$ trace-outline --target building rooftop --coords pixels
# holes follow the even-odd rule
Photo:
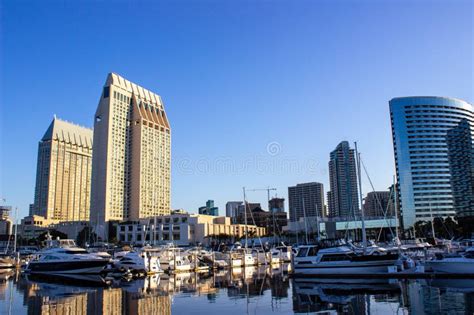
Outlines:
[[[434,96],[404,96],[402,97],[395,97],[391,99],[390,99],[389,103],[400,101],[408,99],[426,99],[445,100],[449,100],[457,102],[465,103],[471,105],[470,103],[461,99],[452,97]]]
[[[159,105],[163,110],[163,104],[160,96],[134,83],[129,81],[121,76],[117,74],[112,72],[107,76],[106,86],[112,85],[119,86],[123,89],[138,96],[140,98],[155,105]]]
[[[45,133],[40,141],[44,141],[57,140],[62,141],[76,145],[92,148],[93,138],[93,131],[91,128],[87,128],[58,118],[54,116],[53,120]]]

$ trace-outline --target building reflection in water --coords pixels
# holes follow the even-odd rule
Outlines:
[[[25,277],[21,279],[16,287],[24,293],[24,301],[28,309],[28,314],[55,314],[59,315],[68,314],[158,314],[160,315],[171,314],[171,305],[170,296],[160,291],[158,286],[153,286],[153,282],[157,283],[160,277],[151,277],[122,284],[122,287],[101,287],[81,286],[85,284],[72,281],[67,281],[68,285],[57,282],[47,282],[43,279]]]
[[[451,313],[474,314],[474,280],[451,279],[427,280],[407,280],[403,281],[386,279],[352,279],[348,280],[334,279],[293,279],[293,309],[294,313],[307,312],[326,312],[333,311],[339,314],[343,313],[370,314],[374,311],[372,307],[380,313],[381,305],[390,306],[385,309],[386,313],[401,314],[446,314]]]
[[[270,305],[269,312],[274,312],[282,303],[297,313],[318,312],[327,312],[337,314],[366,314],[383,312],[389,314],[406,314],[459,313],[472,314],[474,310],[474,280],[385,280],[297,279],[290,279],[286,267],[272,268],[256,267],[226,271],[217,271],[211,274],[184,273],[175,275],[160,275],[132,281],[118,280],[109,287],[93,287],[104,283],[89,281],[85,284],[70,280],[54,281],[17,275],[14,281],[17,291],[23,295],[23,303],[27,308],[29,314],[171,314],[172,303],[183,303],[188,310],[193,310],[193,303],[189,303],[187,297],[201,297],[210,304],[222,303],[215,308],[209,304],[209,314],[217,314],[223,303],[229,306],[229,300],[243,301],[244,304],[251,300],[265,299],[263,303]],[[7,278],[3,282],[0,277],[0,299],[5,300],[8,291]]]

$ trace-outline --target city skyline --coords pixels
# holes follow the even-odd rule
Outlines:
[[[278,195],[287,199],[286,188],[304,182],[321,181],[328,191],[327,155],[339,141],[358,141],[363,159],[379,191],[388,187],[395,172],[391,139],[388,101],[396,96],[417,95],[435,95],[460,98],[472,104],[472,47],[468,45],[472,36],[468,3],[460,1],[446,7],[435,3],[428,6],[416,3],[406,8],[391,4],[371,4],[370,8],[349,7],[346,13],[338,12],[336,17],[328,18],[324,13],[338,4],[307,5],[288,13],[285,6],[235,9],[232,4],[198,8],[197,14],[181,27],[166,26],[166,13],[187,20],[192,10],[173,5],[163,5],[142,13],[149,29],[157,29],[162,46],[150,43],[154,49],[141,49],[139,53],[128,50],[112,52],[125,36],[114,35],[105,41],[106,33],[98,30],[115,20],[129,20],[118,7],[105,14],[105,6],[99,3],[81,32],[75,29],[79,22],[69,11],[70,4],[42,8],[32,3],[33,11],[5,3],[3,48],[4,64],[2,102],[2,166],[1,197],[20,209],[19,218],[28,214],[28,205],[33,202],[37,144],[47,122],[53,114],[91,128],[104,75],[112,70],[165,97],[169,117],[177,131],[173,136],[172,208],[184,208],[192,213],[205,200],[211,197],[222,210],[228,200],[242,200],[241,188],[276,187]],[[123,32],[138,34],[145,41],[148,32],[129,22]],[[110,53],[88,50],[89,41],[104,44]],[[216,169],[216,163],[231,158],[234,171]],[[455,23],[439,26],[430,19],[433,14],[449,21],[456,15]],[[252,193],[246,199],[265,204],[266,194]],[[210,33],[204,38],[192,39],[194,26]],[[365,20],[357,27],[351,30],[348,22],[337,25],[346,16],[350,21]],[[381,66],[376,56],[400,57]],[[294,172],[284,168],[284,161],[293,161],[299,168]],[[382,34],[373,28],[387,20],[391,22]],[[419,23],[416,30],[403,24],[415,17]],[[172,43],[179,34],[192,46]],[[255,165],[260,159],[264,160],[267,176]],[[381,12],[381,18],[371,15],[371,20],[363,19],[364,14],[373,14],[375,9]],[[28,44],[42,51],[41,60],[35,51],[23,48]],[[70,32],[78,41],[72,44],[62,32]],[[318,32],[325,26],[334,28],[334,33]],[[20,14],[31,23],[27,26],[20,25]],[[241,19],[244,26],[237,28],[230,21]],[[148,15],[165,18],[163,22],[154,22]],[[58,37],[63,41],[59,48],[52,45]],[[17,117],[33,122],[24,127]],[[271,18],[261,17],[262,11],[269,11]],[[223,23],[222,30],[213,30],[217,23]],[[349,117],[346,124],[339,124],[341,117]],[[257,128],[273,121],[272,128]],[[245,74],[255,68],[254,79]],[[371,190],[364,182],[364,195]],[[353,59],[359,62],[359,66],[351,65]],[[213,121],[205,127],[202,122]],[[364,35],[370,29],[372,36]],[[26,86],[30,92],[22,93]]]

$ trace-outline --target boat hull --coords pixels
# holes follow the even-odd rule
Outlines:
[[[56,261],[46,262],[30,262],[27,268],[27,272],[34,274],[43,274],[47,273],[52,274],[98,274],[102,272],[108,263],[108,260],[78,260],[76,261],[60,262]]]

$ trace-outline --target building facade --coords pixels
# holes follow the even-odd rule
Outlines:
[[[5,206],[0,206],[0,235],[12,235],[13,233],[13,223],[10,217],[11,212],[12,208],[11,206],[7,206],[3,205]]]
[[[275,213],[285,212],[284,203],[285,199],[283,198],[276,198],[276,197],[269,200],[269,211]]]
[[[59,221],[52,219],[48,219],[42,216],[34,215],[24,217],[21,221],[21,223],[18,228],[18,235],[25,239],[32,239],[36,238],[46,231],[48,231],[51,225],[59,223]]]
[[[39,143],[38,150],[35,196],[31,214],[42,216],[48,219],[64,221],[72,221],[89,220],[91,187],[92,154],[93,150],[93,133],[91,129],[79,126],[54,117],[49,127]]]
[[[393,144],[398,187],[398,197],[403,226],[406,229],[412,227],[417,220],[429,220],[433,217],[442,217],[455,216],[456,212],[452,184],[453,172],[450,168],[447,133],[465,120],[472,124],[474,117],[472,105],[462,100],[442,97],[399,97],[389,101],[391,120]],[[452,153],[454,157],[460,153]],[[450,165],[456,169],[458,166]]]
[[[288,188],[289,206],[290,221],[296,222],[301,218],[313,216],[324,217],[324,191],[323,184],[316,182],[299,184]]]
[[[245,219],[245,210],[247,213],[247,217],[248,223],[250,223],[251,217],[251,211],[255,210],[253,209],[261,208],[261,204],[259,203],[245,202],[246,206],[244,206],[244,203],[240,203],[242,204],[237,208],[236,217],[236,222],[238,222]],[[239,219],[242,218],[244,219]]]
[[[343,141],[330,153],[329,170],[330,193],[328,195],[329,216],[334,217],[351,217],[358,216],[360,212],[359,204],[358,187],[356,166],[354,149],[351,149],[347,141]]]
[[[137,221],[120,223],[117,229],[117,238],[120,242],[138,244],[158,244],[173,243],[180,246],[195,245],[199,243],[209,245],[213,240],[225,237],[229,239],[238,240],[244,237],[247,230],[250,237],[255,237],[264,236],[266,232],[265,228],[251,225],[236,224],[231,224],[230,218],[196,214],[172,214],[174,215],[158,216]]]
[[[107,221],[120,220],[135,220],[146,217],[170,214],[170,204],[171,130],[161,97],[121,77],[114,73],[110,73],[107,78],[98,106],[95,116],[94,131],[94,151],[92,177],[91,218],[93,226],[103,227]]]
[[[298,234],[300,238],[308,235],[308,239],[311,241],[316,238],[319,233],[322,239],[343,239],[348,237],[355,241],[362,241],[362,220],[352,220],[347,217],[328,217],[324,218],[316,217],[307,217],[306,219],[302,218],[295,222],[291,222],[283,229],[290,234]],[[381,239],[388,240],[393,238],[394,231],[398,226],[399,224],[395,218],[377,217],[371,217],[364,220],[364,225],[369,239]]]
[[[391,191],[375,191],[367,193],[364,199],[363,208],[364,206],[364,213],[365,217],[383,217],[385,216],[390,217],[395,216],[393,198]]]
[[[288,224],[287,214],[284,212],[275,212],[267,211],[263,210],[259,205],[258,207],[252,208],[250,212],[248,212],[247,217],[247,222],[256,226],[265,228],[269,236],[270,235],[281,235],[284,226]],[[242,212],[237,218],[237,224],[245,224],[245,218]]]
[[[449,167],[451,175],[451,184],[453,196],[453,203],[457,218],[474,218],[474,161],[473,138],[470,122],[466,119],[462,119],[456,126],[447,131],[447,143]]]
[[[218,207],[215,207],[214,204],[214,200],[209,200],[206,202],[206,206],[201,207],[198,209],[198,213],[201,214],[207,215],[218,216],[219,215],[219,211]]]
[[[232,223],[236,223],[236,220],[239,207],[244,203],[241,201],[230,201],[226,203],[226,216],[230,218]]]

